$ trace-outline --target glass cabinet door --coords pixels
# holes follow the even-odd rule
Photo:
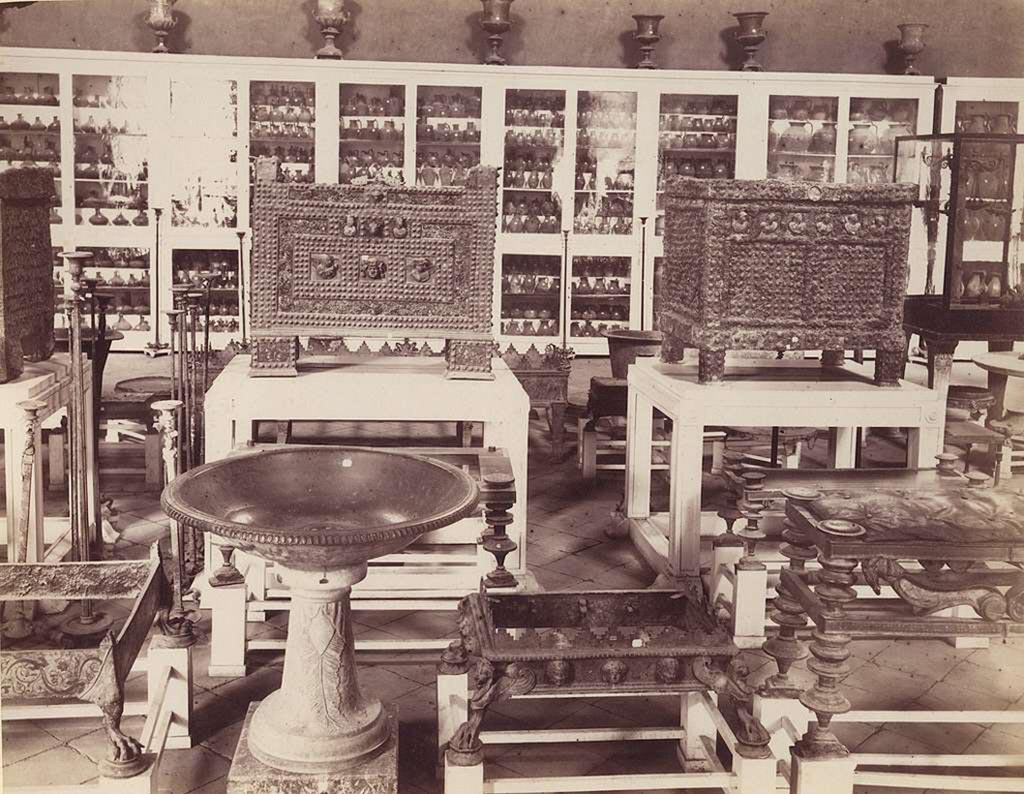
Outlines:
[[[564,153],[565,95],[564,91],[516,89],[508,89],[506,93],[504,139],[502,231],[510,233],[533,233],[556,234],[561,231],[562,199],[556,188],[556,172],[560,171]]]
[[[887,183],[893,181],[894,171],[893,159],[896,137],[916,134],[917,99],[852,97],[850,105],[850,128],[848,132],[848,160],[846,181],[851,184]]]
[[[482,89],[478,87],[417,86],[416,164],[416,184],[422,186],[443,186],[464,184],[469,169],[480,163]]]
[[[79,246],[77,250],[93,253],[93,258],[87,262],[83,270],[83,282],[96,284],[93,291],[97,297],[96,308],[100,312],[105,308],[107,329],[123,333],[123,339],[112,342],[112,350],[141,349],[150,338],[153,320],[151,313],[150,253],[148,248],[124,247],[89,247]],[[55,293],[59,307],[63,291],[63,260],[56,256],[54,262]],[[66,316],[58,310],[55,323],[56,328],[66,328]],[[85,325],[91,322],[90,312],[91,306],[87,304],[83,310],[82,321]]]
[[[252,157],[273,156],[278,158],[281,176],[287,181],[302,182],[315,182],[315,84],[311,82],[273,81],[252,81],[250,85],[250,153]]]
[[[655,235],[663,234],[664,213],[663,204],[663,192],[665,181],[676,176],[704,178],[733,178],[735,171],[737,112],[738,98],[734,95],[718,96],[704,95],[663,94],[660,99],[659,117],[658,173]]]
[[[239,302],[239,275],[237,251],[225,249],[173,249],[172,254],[172,279],[174,285],[191,284],[201,291],[203,282],[199,274],[208,274],[210,281],[209,327],[212,347],[222,347],[228,338],[237,336],[240,321]],[[205,328],[205,313],[200,316],[199,323],[200,330]]]
[[[838,98],[815,96],[769,96],[767,178],[786,180],[807,180],[821,182],[835,181],[835,169],[838,115]]]
[[[87,223],[96,226],[144,226],[148,224],[148,210],[147,111],[146,81],[144,77],[74,75],[73,80],[73,118],[75,150],[75,224]]]
[[[578,234],[604,234],[627,235],[632,234],[634,207],[633,195],[636,160],[637,95],[632,92],[597,92],[579,91],[577,108],[577,141],[573,230]]]
[[[1019,103],[1008,101],[957,101],[955,107],[955,126],[957,132],[980,134],[988,133],[997,134],[1013,134],[1017,133]]]
[[[572,261],[570,313],[570,338],[587,338],[600,337],[604,329],[629,328],[631,257],[591,256],[575,256]]]
[[[561,256],[503,254],[502,259],[500,318],[500,334],[508,336],[533,336],[554,337],[560,334]]]
[[[401,85],[343,84],[339,87],[339,137],[338,182],[345,185],[358,176],[372,178],[383,176],[393,180],[403,180],[405,125],[405,88]]]
[[[54,74],[0,72],[0,171],[15,167],[36,166],[53,172],[55,197],[50,216],[51,223],[61,223],[63,219],[60,173],[59,75]]]
[[[170,84],[170,139],[172,167],[169,172],[170,179],[171,224],[180,227],[234,228],[237,222],[238,173],[237,84],[232,80],[173,80]]]

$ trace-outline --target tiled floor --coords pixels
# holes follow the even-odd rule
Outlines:
[[[540,584],[548,589],[641,588],[650,584],[654,575],[625,540],[610,540],[604,530],[618,521],[615,510],[622,493],[621,477],[607,476],[592,486],[582,484],[571,460],[551,463],[543,423],[531,422],[528,563]],[[852,673],[843,686],[856,708],[924,709],[933,707],[1024,710],[1024,642],[996,643],[990,649],[958,651],[941,641],[880,641],[853,642]],[[159,786],[173,794],[222,792],[247,704],[279,686],[283,655],[271,651],[250,653],[250,674],[238,680],[210,679],[207,675],[209,618],[198,624],[202,638],[195,650],[194,749],[165,752]],[[434,663],[428,655],[412,654],[361,659],[360,678],[367,691],[400,705],[400,790],[404,793],[439,792],[442,786],[435,776],[435,732]],[[96,720],[3,722],[3,776],[5,786],[86,781],[96,777],[95,761],[106,749]],[[677,767],[670,742],[648,742],[641,745],[621,743],[488,748],[489,775],[503,776],[670,771]],[[838,733],[852,750],[925,753],[1024,752],[1024,725],[862,724],[839,724]],[[634,698],[503,702],[492,707],[485,728],[678,725],[678,712],[672,699]],[[167,531],[155,495],[126,497],[116,501],[122,538],[113,549],[115,557],[137,557],[147,554],[147,546]],[[357,613],[357,634],[383,638],[454,634],[453,616],[439,613]],[[759,650],[745,653],[756,680],[771,674],[773,666]],[[253,635],[282,636],[283,614],[249,628]],[[575,367],[574,392],[585,390],[587,367]],[[883,458],[892,453],[890,440],[880,439],[872,449]],[[125,719],[128,732],[138,735],[142,718]],[[142,675],[129,682],[136,694],[145,683]]]

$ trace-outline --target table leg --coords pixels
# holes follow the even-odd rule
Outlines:
[[[908,468],[919,468],[923,469],[932,468],[936,465],[935,456],[943,450],[943,428],[934,426],[908,428],[907,463]]]
[[[988,372],[988,387],[994,397],[994,402],[988,413],[988,421],[998,421],[1004,419],[1006,415],[1005,402],[1005,396],[1008,380],[1008,376],[993,372]]]
[[[669,574],[676,576],[700,576],[701,480],[703,457],[703,427],[696,425],[683,425],[675,422],[671,442],[669,541]]]
[[[552,457],[556,460],[560,460],[562,456],[564,439],[564,431],[565,415],[567,403],[556,401],[549,404],[547,408],[547,419],[550,433],[552,452]]]
[[[926,339],[928,355],[928,387],[940,393],[940,403],[944,411],[947,401],[954,355],[958,342],[939,341],[934,339]]]
[[[650,514],[653,418],[653,402],[630,385],[628,393],[625,497],[626,513],[628,518],[647,518]]]
[[[857,449],[857,428],[843,427],[834,427],[829,429],[829,462],[832,468],[841,469],[855,468]]]

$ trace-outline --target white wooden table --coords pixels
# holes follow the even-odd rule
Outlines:
[[[28,550],[28,562],[39,562],[45,553],[42,466],[44,457],[40,427],[65,409],[69,402],[71,390],[71,360],[69,354],[56,354],[49,359],[41,362],[26,362],[23,373],[16,379],[0,385],[0,426],[4,434],[4,460],[6,483],[6,541],[9,555],[14,547],[24,490],[22,475],[22,456],[27,446],[29,429],[25,412],[18,404],[24,401],[37,400],[45,405],[39,412],[31,443],[35,449],[30,498]],[[98,483],[94,453],[93,430],[92,372],[90,363],[83,354],[83,391],[85,395],[86,465],[89,515],[85,518],[93,533],[98,531],[94,525],[98,503]]]
[[[316,421],[473,422],[483,424],[483,446],[506,450],[515,480],[516,496],[507,533],[519,548],[507,558],[505,565],[521,583],[529,581],[526,569],[526,501],[529,398],[516,377],[501,360],[494,360],[494,381],[446,380],[442,359],[412,358],[362,359],[339,368],[306,371],[293,378],[248,378],[249,357],[239,356],[231,361],[207,393],[205,404],[205,461],[225,458],[253,439],[255,421]],[[481,575],[494,568],[494,558],[477,542],[487,525],[476,515],[431,535],[432,552],[405,556],[406,568],[374,570],[354,591],[353,609],[454,610],[463,595],[478,589]],[[211,587],[205,576],[221,564],[220,555],[208,535],[205,545],[205,572],[195,580],[204,606],[214,610],[209,675],[229,678],[245,674],[244,650],[270,647],[270,641],[246,641],[245,622],[260,619],[262,611],[286,608],[289,600],[267,563],[237,551],[233,560],[245,577],[245,585]],[[363,643],[363,647],[384,650],[401,647],[445,648],[450,638],[432,638],[428,640]]]
[[[1011,379],[1024,384],[1024,352],[991,352],[975,357],[974,363],[989,373],[989,386],[995,398],[995,403],[989,413],[989,421],[1006,419],[1007,411],[1006,406],[1007,392],[1011,387]],[[1024,442],[1024,432],[1010,437],[1007,450],[1002,459],[1003,470],[1001,474],[1008,477],[1012,475],[1012,470],[1024,464],[1024,451],[1021,447]]]
[[[724,382],[716,385],[697,385],[697,363],[667,364],[655,359],[642,359],[628,369],[628,388],[626,506],[631,538],[639,551],[662,577],[696,576],[700,574],[701,480],[704,426],[715,425],[743,427],[821,427],[830,429],[830,464],[837,468],[854,467],[857,427],[885,427],[908,428],[908,465],[916,469],[934,466],[934,455],[941,451],[944,407],[938,392],[901,380],[899,389],[874,386],[871,368],[848,361],[843,369],[823,369],[818,361],[761,361],[739,360],[728,365]],[[670,507],[668,516],[652,514],[650,507],[652,415],[655,407],[674,421],[670,457]]]

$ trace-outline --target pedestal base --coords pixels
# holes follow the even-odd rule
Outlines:
[[[300,773],[283,771],[267,766],[254,757],[249,748],[248,738],[251,721],[258,703],[253,702],[249,707],[227,779],[227,794],[398,794],[398,707],[393,704],[384,704],[390,737],[382,752],[366,762],[340,772],[318,773]]]

